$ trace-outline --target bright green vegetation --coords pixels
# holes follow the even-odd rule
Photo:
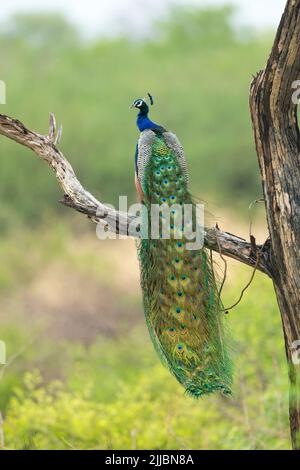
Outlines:
[[[233,332],[236,338],[236,355],[235,394],[232,399],[209,397],[197,401],[185,395],[179,385],[159,363],[150,343],[145,327],[141,326],[117,341],[99,337],[89,348],[69,344],[64,346],[63,351],[73,362],[68,368],[66,381],[52,381],[43,385],[38,371],[25,374],[24,384],[15,390],[8,403],[4,428],[7,448],[23,448],[27,446],[41,448],[74,448],[135,449],[150,448],[167,449],[171,448],[264,449],[281,449],[289,447],[288,432],[286,382],[283,346],[280,334],[280,322],[269,283],[257,281],[246,301],[232,313]],[[255,300],[256,295],[260,299],[259,306]],[[238,293],[238,289],[231,289],[231,293]],[[2,382],[8,386],[4,376]],[[35,348],[36,355],[41,352]]]
[[[58,234],[24,232],[20,241],[16,236],[6,243],[5,250],[17,245],[22,264],[23,282],[19,280],[19,265],[15,268],[15,261],[6,260],[7,271],[1,264],[1,273],[6,282],[1,284],[2,313],[1,336],[7,343],[9,357],[16,353],[21,353],[5,371],[0,383],[0,408],[5,417],[4,426],[6,448],[84,448],[125,449],[159,448],[276,449],[289,448],[289,431],[287,411],[287,377],[280,319],[271,282],[259,273],[241,304],[229,314],[233,340],[233,357],[235,366],[233,396],[228,398],[213,395],[197,400],[185,395],[181,386],[159,362],[146,329],[137,288],[134,283],[132,293],[117,283],[122,277],[122,263],[113,259],[115,252],[124,253],[124,245],[115,246],[113,242],[105,247],[91,236],[71,234],[60,229]],[[79,307],[84,322],[91,322],[90,305],[94,303],[93,294],[101,299],[94,315],[99,324],[90,336],[84,338],[85,331],[83,327],[78,336],[70,337],[70,330],[76,330],[79,312],[72,303],[57,310],[51,302],[40,305],[38,293],[44,285],[43,298],[56,298],[59,284],[68,303],[69,291],[78,289],[76,281],[85,288],[81,295],[83,302]],[[234,302],[250,276],[250,270],[234,263],[230,270],[232,277],[226,285],[224,299],[225,307]],[[28,289],[33,292],[31,301],[36,311],[36,316],[21,301]],[[28,242],[35,262],[34,272],[27,264],[26,256],[23,251]],[[117,322],[114,331],[106,335],[108,318]],[[124,311],[124,304],[128,304],[132,317]],[[131,270],[135,255],[133,248],[130,264]],[[113,298],[119,307],[114,310]],[[46,327],[50,315],[51,327]],[[74,250],[82,245],[82,252]],[[98,290],[93,293],[94,282]]]

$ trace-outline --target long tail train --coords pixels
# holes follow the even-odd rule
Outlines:
[[[171,233],[170,239],[143,239],[138,248],[141,270],[141,282],[146,320],[152,341],[162,361],[191,395],[197,397],[217,391],[227,394],[231,394],[231,364],[227,348],[227,335],[224,320],[223,308],[219,297],[210,257],[205,249],[189,250],[185,248],[189,240],[183,235],[181,239],[175,238],[178,228],[179,208],[186,204],[191,204],[195,207],[187,187],[187,173],[179,142],[173,134],[166,132],[154,132],[146,129],[141,135],[138,146],[138,162],[139,178],[144,195],[144,202],[148,210],[149,232],[151,228],[151,205],[156,204],[167,204],[171,209],[170,227]],[[164,225],[162,213],[161,218],[160,231]]]

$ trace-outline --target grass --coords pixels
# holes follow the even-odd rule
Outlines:
[[[57,231],[23,232],[22,241],[32,238],[32,255],[36,261],[34,271],[24,262],[23,283],[24,290],[20,287],[18,269],[11,276],[11,285],[2,287],[3,318],[1,324],[1,336],[7,343],[8,357],[20,351],[20,355],[4,372],[0,384],[1,409],[4,415],[5,446],[9,449],[35,448],[40,449],[227,449],[286,449],[290,447],[287,408],[287,379],[281,323],[271,282],[263,274],[258,274],[241,304],[232,311],[229,319],[233,340],[233,351],[235,368],[234,395],[228,399],[215,395],[197,401],[185,395],[183,389],[159,362],[146,331],[140,302],[134,248],[131,242],[97,242],[87,233],[75,234],[65,228],[57,239]],[[23,303],[26,290],[35,291],[33,287],[42,277],[46,277],[43,283],[51,292],[50,301],[55,296],[54,287],[61,284],[63,293],[74,287],[75,291],[85,278],[89,279],[82,293],[81,313],[86,322],[92,318],[89,308],[93,296],[102,298],[95,308],[91,332],[82,339],[79,332],[72,336],[69,331],[76,328],[78,313],[75,308],[68,308],[64,299],[57,305],[44,303],[35,317],[30,310],[37,300],[33,297],[27,311]],[[251,274],[250,270],[233,262],[230,266],[230,276],[224,292],[224,304],[228,305],[235,301]],[[124,260],[131,279],[131,292],[121,283]],[[111,316],[115,316],[114,326],[107,332],[105,320]],[[5,241],[7,249],[17,241],[12,237]],[[131,312],[125,313],[123,304],[127,297]],[[77,284],[72,287],[71,269],[76,274]],[[9,257],[6,269],[13,269],[14,261]],[[125,245],[131,254],[122,260]],[[13,308],[9,300],[12,288],[14,292]],[[64,322],[57,315],[69,319],[63,331]],[[97,278],[98,291],[91,288]],[[82,249],[77,255],[73,250],[76,246]],[[43,299],[48,298],[43,289]],[[113,298],[117,299],[112,309]]]

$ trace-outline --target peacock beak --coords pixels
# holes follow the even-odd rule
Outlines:
[[[132,103],[129,108],[130,109],[134,108],[135,107],[134,103]]]

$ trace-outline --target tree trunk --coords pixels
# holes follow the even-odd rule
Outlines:
[[[252,83],[250,97],[250,106],[261,175],[271,242],[272,276],[282,318],[290,384],[290,419],[292,443],[294,449],[300,450],[300,367],[295,348],[300,345],[300,195],[300,141],[297,117],[297,105],[295,101],[295,81],[300,78],[300,0],[289,0],[280,24],[271,54],[265,70],[259,73]]]

